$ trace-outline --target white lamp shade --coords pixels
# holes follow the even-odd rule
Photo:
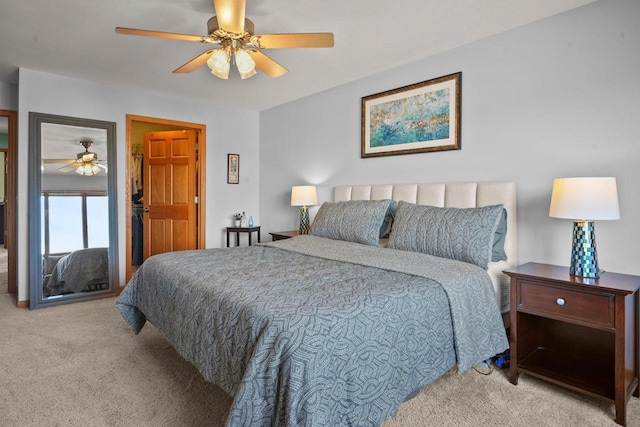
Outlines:
[[[580,177],[576,178],[558,178],[554,180],[549,216],[559,218],[578,220],[615,220],[620,218],[616,180],[612,177]]]
[[[293,186],[291,193],[291,206],[310,206],[317,205],[318,201],[316,187],[314,186]]]

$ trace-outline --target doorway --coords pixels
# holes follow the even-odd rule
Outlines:
[[[196,153],[195,172],[192,177],[196,195],[195,218],[195,248],[205,248],[205,171],[206,125],[143,116],[127,115],[126,135],[127,139],[125,158],[129,160],[126,163],[126,194],[128,218],[126,229],[126,282],[128,282],[139,264],[143,261],[144,230],[143,226],[145,222],[146,208],[140,210],[145,197],[144,187],[145,183],[140,181],[145,166],[140,164],[143,157],[145,136],[149,139],[150,134],[158,135],[164,132],[172,133],[178,131],[195,135],[195,141],[188,144],[195,144]]]
[[[17,136],[17,115],[16,111],[0,110],[0,150],[2,161],[2,176],[1,205],[2,217],[0,221],[1,229],[1,240],[0,247],[2,251],[0,258],[2,275],[6,277],[6,288],[3,282],[0,292],[12,294],[16,297],[16,306],[21,307],[29,306],[29,301],[21,302],[17,300],[16,270],[17,262],[16,234],[17,232],[15,211],[17,202],[16,197],[16,190],[17,172],[16,168]]]

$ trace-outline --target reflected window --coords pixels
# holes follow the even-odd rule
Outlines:
[[[109,247],[109,228],[104,225],[109,223],[108,221],[108,196],[90,196],[86,198],[87,215],[88,247]]]
[[[106,194],[78,193],[66,194],[44,193],[42,202],[43,214],[43,224],[42,245],[44,254],[68,253],[80,249],[109,246],[109,229],[104,225],[108,223],[108,198]]]

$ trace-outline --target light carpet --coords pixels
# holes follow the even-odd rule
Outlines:
[[[214,385],[206,382],[191,364],[182,359],[154,327],[148,323],[136,337],[115,308],[114,297],[32,311],[15,308],[12,296],[3,293],[0,298],[0,426],[223,426],[232,399]],[[514,386],[507,380],[505,371],[495,371],[486,377],[472,369],[460,375],[451,372],[425,388],[417,397],[403,404],[397,414],[383,423],[382,427],[431,426],[570,426],[590,427],[615,426],[613,406],[522,375],[518,386]],[[640,401],[632,396],[628,406],[628,426],[640,427]]]

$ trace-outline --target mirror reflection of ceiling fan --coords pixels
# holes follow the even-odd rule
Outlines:
[[[325,33],[255,34],[255,30],[253,22],[245,17],[246,0],[212,0],[216,15],[208,20],[208,35],[201,36],[119,27],[115,29],[116,33],[143,36],[207,43],[215,46],[176,69],[172,73],[189,73],[202,66],[206,63],[216,77],[224,79],[228,78],[232,56],[242,79],[250,77],[256,74],[255,67],[274,79],[288,72],[287,69],[263,53],[262,49],[279,48],[334,47],[334,37],[332,33]]]
[[[66,163],[66,165],[59,168],[60,171],[67,172],[74,170],[80,175],[89,176],[96,175],[103,169],[106,173],[108,169],[105,161],[99,160],[97,153],[89,151],[89,147],[93,145],[93,141],[88,139],[84,139],[79,142],[85,149],[85,151],[77,154],[77,159],[43,159],[43,163]]]

